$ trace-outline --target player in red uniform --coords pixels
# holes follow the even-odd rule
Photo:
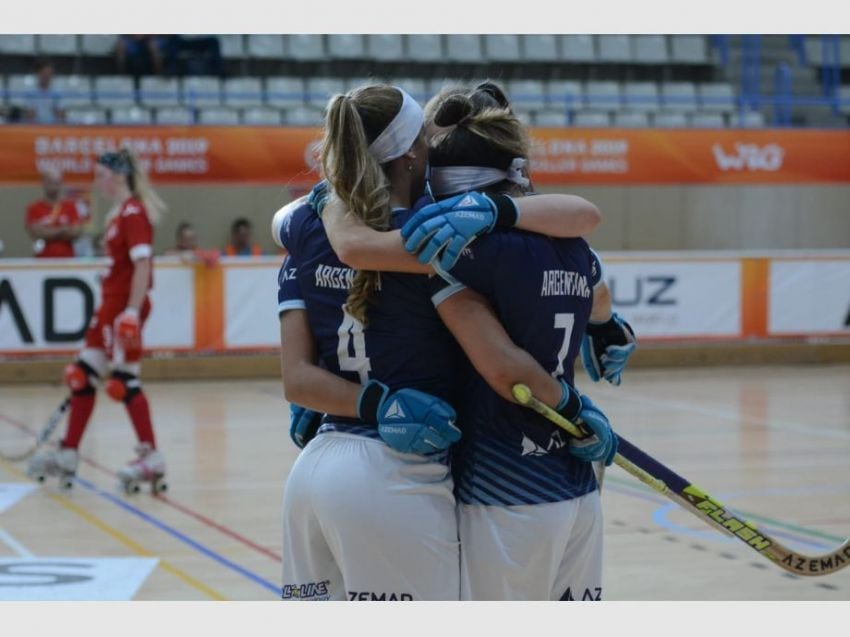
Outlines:
[[[35,240],[34,251],[37,258],[69,258],[75,256],[73,241],[80,236],[82,220],[76,202],[70,199],[61,199],[62,175],[58,170],[49,169],[43,172],[44,198],[33,202],[27,208],[25,224],[30,236]]]
[[[109,270],[102,282],[102,301],[93,318],[85,337],[85,344],[75,361],[66,367],[64,377],[72,393],[67,431],[58,450],[48,450],[34,457],[29,466],[30,475],[42,481],[46,475],[60,474],[64,486],[70,486],[78,461],[77,449],[94,408],[97,384],[103,383],[107,394],[125,405],[139,442],[136,448],[137,457],[118,473],[127,491],[137,491],[139,481],[151,481],[155,492],[164,487],[165,462],[156,448],[148,401],[139,380],[142,345],[141,330],[151,310],[148,293],[152,286],[152,260],[153,226],[166,206],[150,187],[134,156],[127,149],[116,153],[105,153],[98,158],[95,170],[96,187],[114,204],[107,216],[104,237],[105,251],[110,260]]]

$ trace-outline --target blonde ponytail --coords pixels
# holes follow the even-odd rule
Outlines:
[[[139,196],[143,203],[148,215],[149,220],[153,225],[157,225],[161,220],[163,215],[167,212],[167,206],[164,201],[153,188],[146,173],[142,168],[138,159],[134,153],[129,149],[125,148],[122,152],[126,154],[128,162],[132,169],[132,177],[128,178],[131,191]]]

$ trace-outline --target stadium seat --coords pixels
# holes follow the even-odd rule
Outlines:
[[[484,51],[486,59],[494,61],[511,62],[519,61],[520,57],[520,49],[519,36],[508,34],[488,34],[484,36]]]
[[[590,35],[561,35],[561,57],[565,60],[575,62],[593,62],[597,60],[593,37]]]
[[[698,112],[690,115],[690,126],[694,128],[724,128],[725,126],[724,114],[717,112]]]
[[[272,77],[266,79],[266,101],[269,105],[277,107],[284,107],[304,104],[304,93],[305,89],[303,79],[295,77]]]
[[[513,108],[526,111],[546,108],[547,103],[544,90],[544,85],[542,80],[510,80],[506,88],[508,94],[508,98]]]
[[[220,49],[222,57],[228,59],[239,59],[245,57],[245,49],[244,36],[240,34],[223,34],[217,35],[220,45]]]
[[[183,84],[183,103],[189,106],[218,106],[221,102],[220,91],[221,93],[220,81],[217,77],[205,76],[184,77]]]
[[[94,89],[95,101],[98,105],[112,107],[134,105],[136,101],[134,85],[132,78],[125,76],[99,76],[94,79]]]
[[[190,125],[194,123],[194,114],[190,109],[182,107],[164,107],[156,109],[155,115],[156,123],[166,125]]]
[[[620,128],[645,128],[649,126],[649,115],[645,112],[619,111],[614,113],[614,119],[613,126]]]
[[[653,122],[654,126],[658,128],[684,128],[688,126],[687,118],[683,112],[659,112],[654,115]]]
[[[609,127],[611,123],[609,113],[602,111],[578,111],[574,114],[572,124],[577,127],[587,127],[591,128],[598,127]]]
[[[247,47],[249,56],[254,58],[267,59],[280,59],[284,57],[284,41],[282,35],[268,34],[251,34],[247,36]]]
[[[290,58],[301,61],[311,61],[322,60],[326,58],[323,35],[319,34],[291,34],[286,36],[286,55]]]
[[[804,46],[806,57],[806,61],[809,66],[821,66],[823,63],[823,54],[821,37],[812,35],[807,35],[805,38],[805,42]]]
[[[557,61],[559,57],[557,42],[557,36],[553,35],[530,35],[526,34],[521,36],[522,48],[522,55],[523,59],[533,62],[548,62]]]
[[[37,82],[35,75],[30,74],[26,75],[11,75],[7,77],[6,88],[7,102],[10,104],[22,104],[36,90]]]
[[[698,64],[704,64],[708,62],[708,52],[705,37],[701,35],[672,35],[670,41],[671,57],[671,61],[675,63]]]
[[[451,34],[446,36],[446,59],[453,62],[480,63],[483,61],[483,53],[480,36],[473,34]]]
[[[765,126],[765,119],[763,114],[758,111],[750,111],[745,113],[740,126],[746,128],[761,128]]]
[[[308,78],[306,84],[307,100],[307,104],[319,107],[324,108],[332,95],[339,93],[346,93],[344,82],[341,78],[323,78]]]
[[[366,85],[378,83],[384,83],[383,79],[372,76],[366,77],[359,76],[355,77],[344,78],[344,91],[350,91],[356,88]]]
[[[372,34],[367,36],[366,47],[367,57],[378,60],[397,61],[402,60],[404,56],[402,35],[397,34]]]
[[[437,62],[442,61],[443,57],[442,44],[442,36],[438,34],[412,34],[405,36],[406,44],[406,59],[417,62]]]
[[[38,35],[37,49],[40,54],[76,56],[78,51],[77,35],[67,34],[58,35]]]
[[[119,125],[148,125],[152,123],[152,118],[150,110],[142,107],[133,106],[131,107],[118,107],[110,109],[110,120],[112,124]]]
[[[52,86],[60,95],[59,103],[62,108],[88,106],[92,105],[91,88],[91,83],[90,78],[78,75],[69,75],[67,76],[55,76],[53,80]]]
[[[693,111],[697,109],[696,98],[696,92],[695,85],[691,82],[671,82],[662,84],[661,90],[662,102],[662,106],[665,110],[672,111]]]
[[[140,78],[139,93],[140,103],[147,106],[157,107],[176,106],[181,103],[179,81],[175,78],[151,77],[144,77]]]
[[[654,111],[659,109],[659,99],[658,86],[653,82],[626,82],[623,87],[623,99],[625,107],[634,111]]]
[[[840,38],[839,53],[840,66],[845,68],[850,66],[850,37],[844,36]]]
[[[316,108],[312,108],[308,106],[299,106],[293,108],[287,109],[284,114],[285,123],[290,126],[307,127],[313,127],[322,125],[323,114],[322,110]]]
[[[84,125],[101,125],[107,123],[106,110],[98,108],[82,108],[78,109],[68,109],[65,114],[65,120],[67,124]]]
[[[246,107],[259,106],[263,104],[263,97],[262,82],[260,78],[254,77],[237,77],[224,80],[223,85],[223,92],[224,104],[228,106],[239,107]]]
[[[209,125],[237,125],[240,123],[239,112],[233,109],[217,107],[199,108],[198,117],[198,123]]]
[[[839,112],[845,115],[850,114],[850,86],[845,86],[840,88],[838,94],[839,100],[839,104],[838,108]]]
[[[465,80],[456,78],[436,77],[428,80],[428,87],[429,97],[435,95],[445,88],[458,85],[463,86],[468,86],[469,82]]]
[[[551,107],[564,108],[572,110],[583,107],[583,97],[584,93],[581,82],[570,80],[550,80],[547,84],[546,88],[547,96],[547,104]]]
[[[634,54],[634,62],[644,64],[666,64],[669,59],[666,36],[661,35],[633,35],[632,39]]]
[[[118,35],[90,34],[82,35],[81,49],[84,54],[90,56],[111,56],[115,54],[115,47],[118,40]]]
[[[568,118],[566,112],[550,109],[536,111],[534,115],[534,121],[536,126],[547,127],[563,127],[568,125]]]
[[[626,35],[599,35],[597,38],[597,50],[598,54],[597,59],[600,62],[613,63],[628,63],[632,61],[632,56],[630,36]]]
[[[269,108],[260,108],[256,107],[243,110],[242,115],[242,122],[247,125],[264,126],[279,126],[282,121],[280,110]]]
[[[35,36],[30,34],[8,34],[6,35],[0,35],[0,53],[16,55],[35,55],[36,51],[35,40]]]
[[[725,83],[704,83],[697,86],[697,91],[699,98],[699,106],[704,111],[712,111],[731,112],[735,110],[735,97],[732,85]]]
[[[365,47],[362,34],[328,34],[327,39],[328,53],[331,58],[338,59],[361,59],[365,57]]]
[[[428,89],[426,81],[424,79],[414,78],[401,78],[393,81],[393,84],[400,86],[419,102],[423,105],[432,95]]]
[[[585,102],[588,108],[611,111],[619,109],[621,105],[621,96],[619,83],[615,81],[588,81],[585,86]]]

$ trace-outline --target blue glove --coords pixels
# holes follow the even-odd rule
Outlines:
[[[614,312],[609,320],[600,324],[588,323],[585,334],[582,339],[581,352],[582,362],[591,380],[597,382],[603,378],[611,384],[617,386],[621,384],[621,377],[629,358],[636,348],[637,344],[634,332],[630,325]]]
[[[328,199],[328,183],[326,180],[322,180],[313,187],[307,198],[307,202],[315,211],[320,218],[321,218],[323,211]]]
[[[577,458],[589,462],[603,461],[606,467],[612,464],[618,448],[618,438],[611,428],[608,419],[600,409],[594,405],[588,396],[584,395],[561,378],[562,392],[562,399],[555,409],[571,422],[583,429],[588,435],[584,438],[578,439],[574,438],[570,442],[570,453]]]
[[[404,453],[429,454],[446,449],[461,438],[461,432],[454,424],[456,420],[456,414],[453,408],[443,400],[423,392],[411,389],[402,389],[391,393],[386,385],[375,380],[370,380],[361,391],[358,401],[358,415],[364,422],[376,422],[379,434],[386,444],[397,451]]]
[[[322,414],[316,412],[294,404],[290,404],[290,437],[298,448],[304,448],[308,442],[314,438],[321,422]]]
[[[478,237],[488,233],[497,227],[514,227],[520,214],[512,199],[504,195],[487,195],[476,192],[469,192],[424,207],[408,220],[401,230],[407,252],[417,255],[420,263],[427,264],[439,256],[439,267],[447,271],[453,267],[465,248]]]

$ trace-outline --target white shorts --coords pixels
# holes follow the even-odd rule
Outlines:
[[[379,440],[341,432],[321,433],[302,450],[291,471],[284,491],[283,546],[283,599],[308,600],[458,600],[460,592],[460,564],[456,511],[451,474],[448,466],[419,455],[398,453]]]
[[[459,530],[461,542],[461,599],[466,600],[518,600],[523,601],[602,600],[602,514],[599,490],[569,501],[533,505],[501,506],[466,504],[459,505]]]

